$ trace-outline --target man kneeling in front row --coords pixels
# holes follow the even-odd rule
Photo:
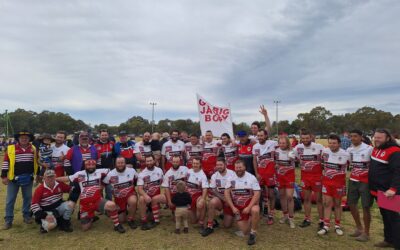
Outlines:
[[[83,232],[90,229],[93,222],[94,222],[95,212],[102,212],[106,211],[109,216],[112,220],[114,225],[114,230],[120,233],[125,233],[125,230],[119,222],[118,211],[118,206],[112,201],[105,200],[101,195],[102,187],[102,181],[110,170],[108,169],[96,169],[96,161],[91,159],[84,161],[85,170],[79,171],[72,175],[68,176],[58,177],[57,181],[67,182],[68,181],[78,183],[80,188],[80,218]]]
[[[260,212],[259,204],[260,194],[260,187],[256,177],[246,171],[245,163],[241,160],[235,162],[235,172],[236,174],[227,181],[225,189],[225,199],[233,213],[240,231],[245,235],[249,233],[248,245],[254,245],[256,241],[256,232],[259,220]]]
[[[63,193],[68,193],[71,191],[71,187],[64,183],[60,183],[55,180],[55,171],[47,169],[44,175],[44,182],[37,187],[34,193],[32,200],[31,209],[35,217],[36,222],[41,225],[40,230],[41,233],[46,233],[58,225],[60,230],[67,232],[72,232],[71,224],[70,220],[74,204],[68,201],[62,201]]]

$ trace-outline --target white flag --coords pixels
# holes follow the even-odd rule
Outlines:
[[[228,133],[233,139],[233,129],[231,112],[230,108],[226,107],[218,107],[212,105],[199,95],[197,93],[197,103],[199,112],[200,126],[202,135],[204,135],[206,131],[211,130],[214,136],[219,137],[224,133]]]

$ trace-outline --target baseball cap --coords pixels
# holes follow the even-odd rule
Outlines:
[[[240,138],[241,137],[247,136],[247,132],[242,130],[240,131],[238,131],[237,134]]]
[[[124,136],[128,134],[125,130],[123,130],[119,132],[119,136]]]
[[[56,176],[55,171],[51,169],[47,169],[44,174],[44,177],[51,177]]]

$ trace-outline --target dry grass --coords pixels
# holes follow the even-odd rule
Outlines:
[[[119,234],[113,231],[113,227],[111,221],[103,215],[89,232],[82,232],[75,213],[73,221],[74,233],[68,233],[56,231],[43,235],[39,234],[39,227],[35,224],[29,225],[23,224],[21,212],[21,194],[19,194],[15,210],[15,220],[12,229],[5,231],[0,231],[0,249],[147,249],[231,249],[243,249],[248,248],[245,238],[240,238],[234,235],[234,229],[217,229],[215,233],[206,238],[201,237],[198,232],[198,228],[190,227],[190,233],[186,235],[177,235],[173,234],[174,225],[169,210],[162,210],[161,225],[151,231],[131,230],[124,234]],[[267,226],[264,221],[260,222],[257,241],[253,249],[321,249],[325,248],[344,249],[373,249],[373,243],[382,240],[382,224],[378,209],[374,208],[372,213],[373,217],[371,237],[372,241],[365,243],[356,242],[347,235],[352,231],[354,223],[349,212],[344,212],[343,224],[346,234],[341,237],[331,233],[323,238],[316,235],[316,225],[303,229],[299,228],[291,229],[286,225],[275,224],[271,226]],[[0,193],[0,199],[1,203],[0,216],[4,217],[4,203],[6,195],[6,187],[1,184]],[[296,224],[301,223],[304,214],[300,212],[295,215]],[[315,207],[313,209],[314,221],[317,220]],[[281,215],[278,211],[276,218]]]

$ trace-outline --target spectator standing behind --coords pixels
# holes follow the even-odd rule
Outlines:
[[[344,131],[341,138],[340,137],[341,142],[340,147],[345,150],[351,146],[351,141],[349,137],[349,133],[348,131]]]

